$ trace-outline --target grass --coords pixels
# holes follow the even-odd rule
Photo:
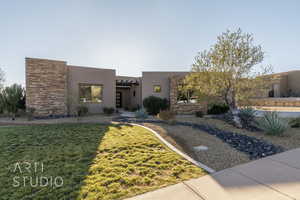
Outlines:
[[[192,178],[206,174],[206,172],[190,163],[164,146],[152,133],[140,127],[132,126],[121,126],[113,125],[109,126],[93,124],[63,124],[59,125],[44,125],[5,127],[0,127],[0,199],[99,199],[103,200],[110,199],[120,199],[132,196]],[[32,177],[33,186],[36,182],[36,178],[47,177],[50,183],[50,178],[61,177],[64,184],[60,187],[51,186],[41,187],[39,182],[37,187],[31,186],[28,180],[24,187],[22,177]],[[39,167],[34,171],[33,163],[43,163],[43,168]],[[15,176],[20,178],[18,187],[13,187]],[[24,165],[28,162],[32,164],[31,171],[26,170]],[[16,163],[19,163],[20,168],[16,168]],[[22,172],[14,169],[22,169]]]

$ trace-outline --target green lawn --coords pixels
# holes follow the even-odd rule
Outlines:
[[[120,199],[138,194],[206,174],[206,172],[193,165],[165,147],[152,133],[140,127],[134,126],[118,126],[114,125],[108,126],[92,124],[64,124],[62,125],[44,125],[9,127],[0,127],[0,199],[88,199],[92,200],[99,199]],[[27,168],[30,163],[32,168]]]

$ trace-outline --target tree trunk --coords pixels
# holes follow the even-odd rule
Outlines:
[[[227,99],[228,105],[230,109],[230,112],[233,118],[234,125],[240,128],[242,128],[242,126],[241,121],[239,115],[238,117],[239,111],[237,106],[237,102],[236,101],[234,92],[232,92],[232,94],[228,96],[229,98]]]

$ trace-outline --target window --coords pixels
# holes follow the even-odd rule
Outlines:
[[[135,98],[136,94],[136,91],[133,91],[133,95]]]
[[[178,83],[177,94],[177,103],[196,103],[198,102],[198,98],[199,98],[197,94],[194,90],[190,89],[187,88],[185,84],[181,83],[179,85]]]
[[[160,93],[161,91],[161,86],[159,85],[154,85],[153,90],[155,93]]]
[[[80,102],[89,103],[89,102],[96,103],[101,103],[102,101],[103,86],[102,85],[84,84],[79,84],[79,92]]]

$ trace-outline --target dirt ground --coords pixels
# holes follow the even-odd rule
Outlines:
[[[156,131],[169,142],[180,150],[186,153],[193,158],[198,161],[217,171],[231,167],[240,164],[245,163],[250,161],[247,155],[236,150],[232,148],[227,144],[223,142],[214,136],[208,134],[199,130],[194,129],[190,127],[182,126],[178,126],[162,124],[150,124],[148,123],[144,125]],[[202,145],[208,147],[208,150],[202,151],[198,151],[193,148]]]

